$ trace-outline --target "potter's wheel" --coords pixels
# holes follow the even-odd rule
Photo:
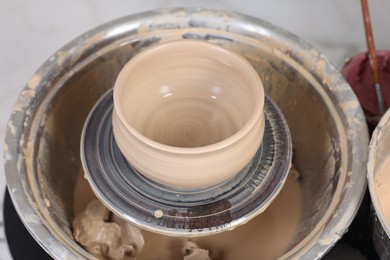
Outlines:
[[[321,53],[301,39],[267,22],[251,17],[230,12],[199,9],[165,9],[126,17],[106,24],[90,31],[66,45],[39,68],[18,98],[8,124],[5,140],[4,161],[8,187],[18,213],[29,230],[44,249],[57,259],[92,258],[90,254],[77,244],[72,236],[73,204],[72,196],[81,167],[79,157],[81,132],[87,116],[98,99],[113,85],[120,70],[134,55],[150,46],[174,40],[194,38],[213,42],[236,52],[248,59],[264,82],[265,91],[279,107],[288,123],[294,145],[294,162],[301,175],[301,189],[306,192],[302,198],[302,212],[295,239],[283,257],[315,259],[324,255],[348,228],[355,214],[366,186],[365,169],[367,162],[367,133],[363,114],[351,89],[339,73]],[[118,196],[113,192],[105,196]]]
[[[205,235],[235,227],[246,222],[264,210],[278,193],[282,187],[291,165],[292,151],[291,137],[287,125],[280,111],[270,99],[266,98],[264,109],[265,117],[265,131],[262,144],[251,162],[233,178],[215,186],[202,189],[177,189],[165,186],[148,179],[142,175],[129,164],[121,153],[116,143],[113,135],[111,122],[113,106],[112,90],[110,90],[95,105],[86,121],[81,142],[81,155],[86,176],[92,188],[101,201],[113,212],[144,229],[164,234],[194,236]]]

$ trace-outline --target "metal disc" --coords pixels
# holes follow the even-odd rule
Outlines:
[[[207,235],[235,227],[246,222],[264,210],[276,196],[282,187],[286,178],[291,165],[292,147],[290,134],[286,123],[281,113],[274,103],[267,97],[264,104],[265,122],[265,129],[262,143],[253,159],[245,168],[232,178],[220,184],[203,189],[176,189],[159,184],[145,177],[131,166],[126,160],[117,146],[112,129],[112,116],[113,106],[112,89],[100,99],[92,110],[85,124],[81,140],[81,156],[84,169],[89,182],[96,195],[114,213],[144,229],[163,234],[179,236],[196,236]]]

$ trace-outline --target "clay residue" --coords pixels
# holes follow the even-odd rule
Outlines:
[[[85,210],[80,213],[73,221],[74,237],[79,243],[83,245],[86,250],[99,259],[111,259],[116,260],[129,259],[135,259],[138,254],[143,248],[145,243],[140,230],[113,214],[98,200],[93,200],[88,205]]]
[[[28,83],[28,87],[32,89],[36,89],[36,88],[40,83],[42,78],[40,74],[34,74],[31,78]]]
[[[9,148],[8,144],[5,143],[3,147],[3,154],[5,162],[11,160],[12,158],[12,156],[9,150]]]
[[[13,121],[11,119],[8,123],[8,130],[9,130],[11,134],[15,136],[17,132],[17,130],[15,126],[14,125]]]
[[[182,254],[184,255],[184,259],[182,260],[220,260],[220,255],[218,251],[216,250],[211,250],[211,251],[204,249],[200,248],[196,243],[191,240],[187,240],[183,242],[183,246],[181,250]]]
[[[140,23],[137,29],[137,33],[140,34],[144,34],[149,32],[149,24],[145,23]]]
[[[58,66],[62,66],[64,63],[65,59],[66,59],[68,54],[66,52],[60,51],[57,54],[57,56],[56,61]]]

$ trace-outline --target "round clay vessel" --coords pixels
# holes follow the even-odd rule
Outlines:
[[[120,72],[114,87],[114,107],[112,123],[115,138],[119,148],[130,164],[142,174],[152,180],[171,187],[188,189],[208,187],[222,182],[232,177],[248,164],[260,146],[264,131],[264,118],[263,114],[264,94],[262,82],[253,67],[242,57],[217,45],[197,40],[182,40],[161,44],[143,51],[130,60]]]

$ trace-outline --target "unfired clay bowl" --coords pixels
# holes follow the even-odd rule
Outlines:
[[[130,164],[145,176],[159,183],[176,188],[199,188],[211,186],[222,182],[232,177],[248,164],[260,146],[264,131],[264,118],[263,114],[264,94],[262,82],[253,67],[242,57],[217,45],[197,40],[181,40],[155,46],[138,54],[126,64],[119,74],[114,87],[113,131],[118,146]]]

